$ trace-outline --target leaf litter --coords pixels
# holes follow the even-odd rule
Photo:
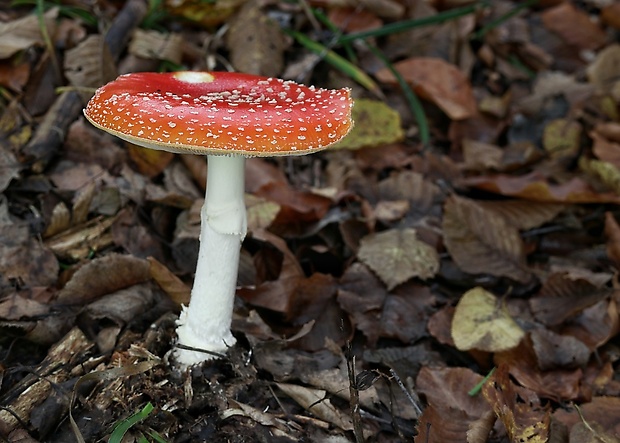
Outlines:
[[[482,2],[468,5],[458,1],[370,2],[151,2],[105,2],[101,8],[80,1],[47,10],[41,18],[29,5],[0,6],[0,436],[7,441],[106,441],[114,428],[152,405],[154,409],[128,430],[125,438],[143,441],[157,435],[166,441],[497,442],[617,442],[620,435],[619,296],[620,83],[616,74],[620,53],[613,37],[620,27],[620,8],[612,2]],[[87,126],[79,113],[92,90],[120,72],[171,70],[241,70],[269,76],[287,76],[322,87],[351,87],[357,102],[355,134],[338,149],[299,159],[247,160],[246,182],[249,233],[243,244],[233,327],[239,344],[224,358],[180,374],[166,363],[180,306],[188,302],[197,252],[200,212],[206,170],[203,158],[145,151]],[[353,80],[362,76],[378,86],[371,95]],[[420,108],[412,107],[403,86],[418,94]],[[423,146],[419,136],[429,132],[432,143]],[[398,84],[390,67],[406,81]]]

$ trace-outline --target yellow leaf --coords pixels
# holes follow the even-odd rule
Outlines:
[[[494,295],[479,286],[470,290],[463,295],[456,307],[452,323],[452,336],[456,347],[460,350],[468,350],[475,349],[490,352],[504,351],[516,347],[524,336],[524,332],[510,316],[503,305]]]
[[[352,118],[355,124],[350,133],[343,139],[329,149],[349,149],[353,150],[368,147],[374,147],[396,142],[400,141],[404,138],[404,134],[399,113],[381,101],[366,99],[356,99],[352,112]]]

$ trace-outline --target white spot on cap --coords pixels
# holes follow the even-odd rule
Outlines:
[[[212,82],[215,78],[214,76],[207,72],[182,71],[173,74],[174,77],[180,81],[188,83],[207,83]]]

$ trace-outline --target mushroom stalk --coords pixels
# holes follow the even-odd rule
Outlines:
[[[235,344],[236,340],[230,331],[237,279],[240,248],[247,231],[247,220],[244,199],[244,172],[245,158],[241,156],[227,156],[209,155],[206,197],[201,212],[201,225],[200,242],[196,272],[189,307],[184,307],[178,322],[177,334],[179,344],[214,352],[225,353],[227,348]],[[184,366],[189,366],[214,357],[205,353],[180,349],[174,352],[178,362]]]

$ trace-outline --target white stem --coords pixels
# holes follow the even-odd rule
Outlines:
[[[180,344],[224,354],[236,341],[230,330],[238,270],[240,247],[247,230],[247,223],[244,199],[244,172],[245,158],[240,156],[208,156],[208,171],[206,197],[201,213],[201,228],[199,252],[196,273],[189,306],[183,309],[178,321],[177,336]],[[214,357],[206,353],[177,349],[175,355],[177,362],[184,366],[196,364]]]

